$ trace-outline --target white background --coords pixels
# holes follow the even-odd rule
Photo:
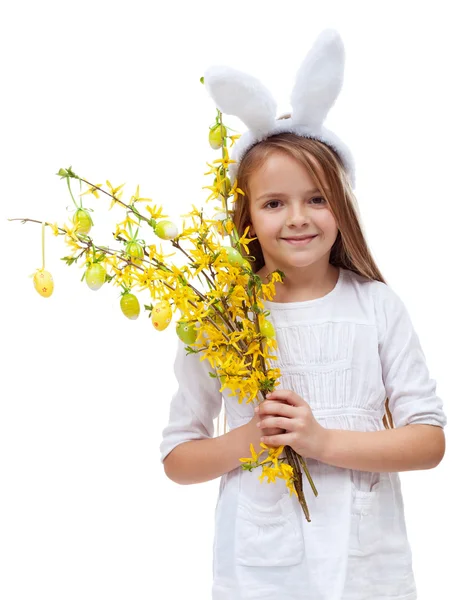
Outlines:
[[[211,63],[224,63],[254,74],[274,92],[280,113],[289,109],[289,97],[296,70],[316,36],[325,27],[337,27],[344,40],[347,55],[344,88],[326,123],[351,147],[357,163],[357,196],[370,248],[384,276],[409,309],[449,420],[451,415],[453,352],[451,257],[453,207],[452,174],[453,105],[452,62],[454,51],[449,2],[322,2],[231,1],[227,2],[70,2],[14,2],[1,11],[2,92],[1,101],[2,200],[0,204],[2,255],[2,360],[0,431],[0,599],[5,600],[193,598],[210,599],[213,516],[219,481],[181,487],[166,479],[159,458],[159,445],[176,382],[172,373],[176,338],[172,328],[159,334],[143,313],[137,321],[128,321],[119,310],[118,288],[107,285],[95,293],[82,282],[79,266],[68,267],[59,259],[68,252],[63,240],[46,231],[46,267],[54,275],[55,291],[50,300],[38,296],[29,277],[41,264],[40,225],[6,221],[17,216],[68,223],[72,204],[65,182],[54,174],[67,165],[93,183],[124,184],[126,200],[140,183],[141,194],[153,198],[175,221],[194,204],[201,205],[207,196],[206,162],[218,157],[207,144],[208,128],[215,116],[215,106],[198,80]],[[408,528],[420,600],[453,598],[452,568],[453,506],[451,495],[453,462],[448,426],[446,455],[438,469],[401,473]],[[95,198],[85,202],[95,209],[95,241],[111,245],[111,232],[124,213]],[[149,244],[157,241],[150,232],[145,232]],[[230,124],[243,132],[240,121]]]

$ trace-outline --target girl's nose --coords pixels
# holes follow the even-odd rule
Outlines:
[[[302,208],[294,208],[289,212],[287,220],[287,226],[300,226],[305,224],[309,220],[305,212]]]

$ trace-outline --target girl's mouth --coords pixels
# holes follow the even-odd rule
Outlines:
[[[290,238],[282,238],[289,244],[301,246],[309,244],[309,243],[318,236],[312,236],[312,237],[304,239]]]

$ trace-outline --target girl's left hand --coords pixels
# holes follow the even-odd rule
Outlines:
[[[301,397],[291,390],[276,390],[267,395],[266,400],[254,409],[259,418],[258,428],[272,428],[277,427],[285,430],[286,433],[263,437],[262,442],[268,445],[277,447],[283,445],[291,446],[301,457],[320,460],[326,445],[328,430],[319,424],[316,420],[308,403]]]

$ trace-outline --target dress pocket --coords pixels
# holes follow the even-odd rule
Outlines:
[[[374,552],[380,539],[379,514],[378,508],[380,484],[381,480],[380,473],[369,473],[352,471],[352,494],[351,517],[351,525],[350,548],[353,554],[360,555],[368,554]],[[361,482],[368,481],[369,485],[360,489],[356,475],[361,478]]]
[[[292,498],[287,491],[277,502],[267,505],[256,503],[245,497],[239,496],[235,535],[236,563],[244,566],[275,567],[296,565],[302,561],[304,547],[301,522],[292,502]]]

